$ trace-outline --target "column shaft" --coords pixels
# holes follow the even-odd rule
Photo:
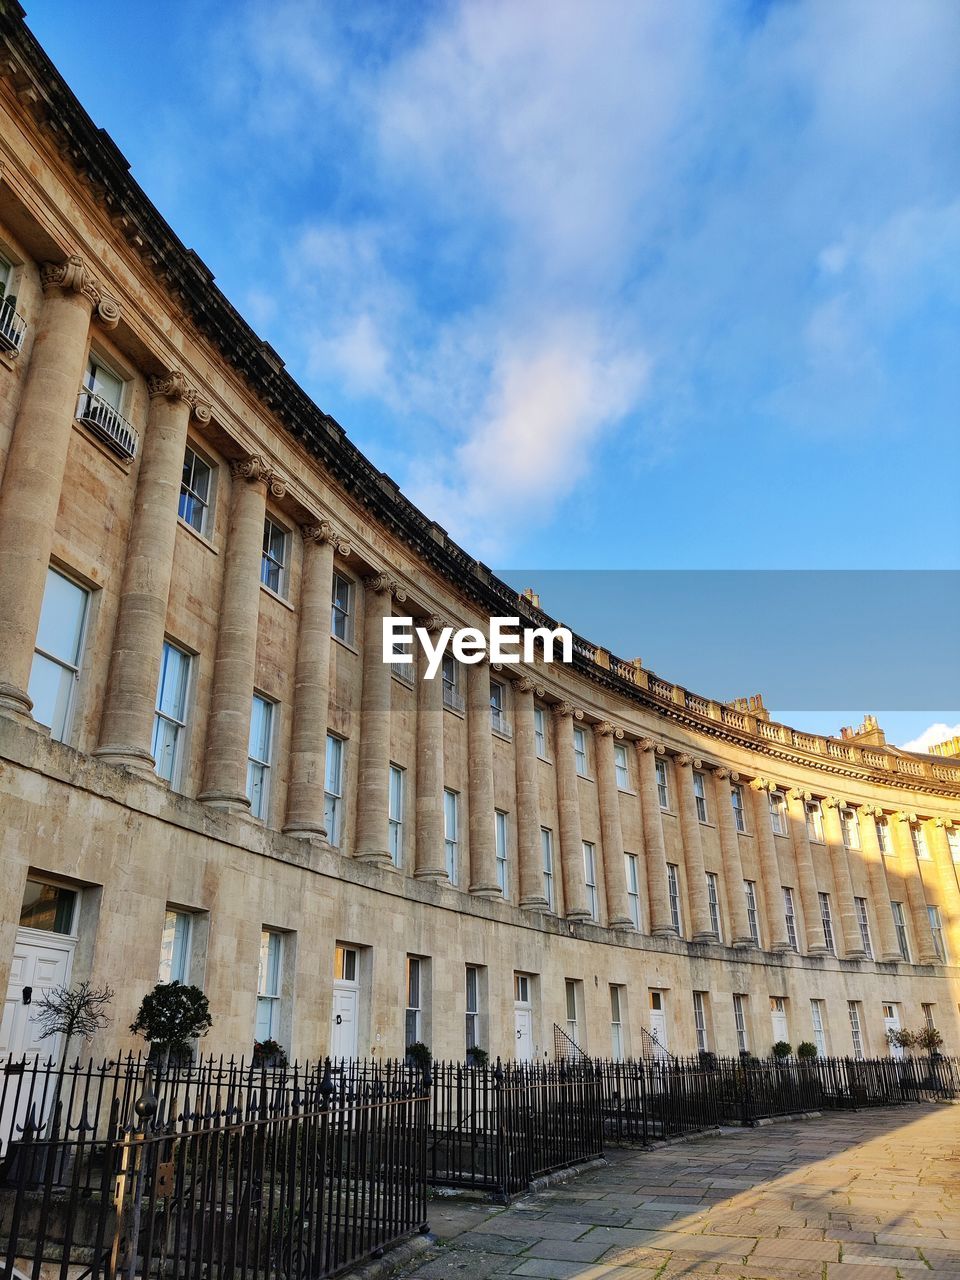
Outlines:
[[[891,901],[885,873],[883,853],[880,849],[875,820],[878,811],[871,806],[864,806],[860,811],[859,830],[863,856],[866,863],[871,894],[879,932],[877,941],[879,958],[886,961],[898,961],[902,959],[892,913]]]
[[[32,704],[27,692],[79,388],[83,375],[92,307],[100,296],[81,261],[73,258],[62,268],[44,268],[45,299],[38,323],[0,490],[0,712],[28,718]]]
[[[656,777],[656,754],[664,749],[648,738],[637,742],[640,780],[640,792],[645,849],[651,932],[655,936],[678,936],[673,923],[669,900],[666,851]]]
[[[383,660],[383,619],[390,613],[392,584],[384,574],[377,574],[364,582],[364,643],[360,727],[356,857],[384,865],[391,864],[388,838],[391,701],[391,666]]]
[[[469,756],[468,779],[469,789],[468,806],[469,816],[470,892],[480,897],[497,897],[501,895],[496,872],[495,801],[493,779],[493,756],[489,664],[484,660],[468,667],[468,748]]]
[[[540,823],[539,783],[534,716],[535,684],[527,677],[522,677],[514,686],[514,735],[516,779],[520,907],[541,911],[548,907],[544,892]]]
[[[865,955],[854,899],[853,886],[847,850],[844,844],[839,810],[841,802],[834,797],[830,797],[823,801],[824,838],[829,849],[838,899],[845,956],[849,958],[859,958]]]
[[[717,936],[713,929],[710,916],[699,820],[697,816],[693,779],[693,759],[687,755],[680,755],[675,760],[678,785],[679,809],[681,832],[687,876],[687,888],[690,904],[693,941],[714,941]]]
[[[259,609],[260,577],[266,494],[270,472],[264,461],[254,458],[233,465],[232,508],[225,557],[218,637],[206,741],[203,789],[199,798],[213,807],[244,810],[250,806],[246,791],[246,773],[254,680]]]
[[[805,950],[809,954],[828,954],[819,898],[819,890],[806,822],[806,802],[810,795],[802,790],[794,789],[789,792],[787,799],[788,815],[798,873],[798,888],[803,915],[806,944]]]
[[[769,811],[769,783],[762,779],[756,779],[751,785],[761,881],[760,887],[767,928],[767,944],[770,951],[786,951],[791,949],[787,934],[782,889],[782,880]]]
[[[730,769],[720,769],[715,772],[717,817],[725,884],[731,916],[731,942],[734,947],[752,948],[756,945],[750,934],[744,889],[744,879],[738,837],[730,795],[731,784],[738,781],[737,775],[731,774]]]
[[[564,899],[564,914],[569,919],[590,919],[590,911],[587,903],[579,797],[579,787],[576,770],[573,733],[573,719],[582,716],[568,703],[561,703],[554,707],[556,751],[556,768],[561,865]]]
[[[634,928],[628,906],[624,844],[614,749],[615,739],[622,738],[622,732],[606,721],[594,726],[602,850],[608,921],[609,927]]]
[[[129,535],[97,753],[112,763],[145,772],[153,772],[152,735],[175,546],[180,484],[192,403],[197,403],[203,418],[209,419],[209,407],[199,405],[180,372],[150,382],[150,411],[138,478],[135,507]]]
[[[440,675],[428,681],[421,670],[417,684],[416,849],[415,874],[419,879],[447,880],[444,833],[444,734],[443,685]],[[418,623],[434,635],[443,627],[440,619],[431,617]]]
[[[304,550],[300,600],[286,812],[283,831],[299,837],[323,839],[327,834],[325,827],[325,777],[329,690],[329,668],[331,641],[331,602],[334,550],[336,545],[344,555],[350,550],[325,520],[302,528]]]

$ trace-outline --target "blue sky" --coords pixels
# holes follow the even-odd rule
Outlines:
[[[960,7],[941,0],[834,0],[776,3],[664,2],[280,3],[120,3],[35,1],[26,19],[96,121],[112,134],[150,197],[295,376],[371,458],[461,542],[493,566],[543,568],[958,568],[957,432],[960,296]],[[921,712],[892,736],[909,737],[923,728]]]

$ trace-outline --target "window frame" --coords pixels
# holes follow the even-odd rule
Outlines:
[[[761,948],[761,939],[759,919],[759,913],[756,892],[756,882],[745,878],[743,884],[746,901],[747,920],[751,938],[757,947]]]
[[[284,933],[280,930],[262,927],[258,967],[257,998],[254,1037],[261,1043],[266,1039],[279,1040],[283,987]],[[269,969],[271,962],[270,949],[276,939],[275,982],[275,990],[267,990],[264,969]],[[268,1034],[264,1036],[259,1035],[261,1024],[261,1012],[269,1009],[268,1024]]]
[[[829,892],[823,891],[818,891],[818,900],[822,925],[825,937],[825,943],[831,955],[837,956],[836,941],[833,926],[832,905]]]
[[[662,812],[670,812],[670,800],[669,777],[666,759],[658,758],[655,761],[655,775],[659,807]]]
[[[821,1057],[827,1057],[827,1049],[825,1023],[823,1015],[823,1001],[821,997],[810,998],[811,1014],[811,1022],[813,1033],[814,1043]]]
[[[783,897],[785,923],[788,941],[793,951],[799,952],[798,934],[797,930],[795,905],[792,886],[781,886]]]
[[[788,835],[788,813],[785,793],[781,790],[776,789],[768,793],[768,808],[770,816],[771,829],[774,835],[784,837]]]
[[[694,990],[692,994],[695,1031],[698,1053],[707,1053],[709,1049],[706,1020],[706,1013],[704,999],[704,992],[700,990]]]
[[[903,901],[891,900],[891,909],[901,957],[905,963],[910,963],[910,947]]]
[[[939,962],[943,964],[949,963],[949,954],[945,937],[941,910],[938,904],[927,904],[927,916],[936,954]]]
[[[743,788],[741,784],[732,784],[730,790],[732,807],[734,815],[734,826],[737,834],[746,834],[746,820]]]
[[[733,993],[733,1002],[735,1029],[739,1053],[749,1053],[749,1039],[745,1001],[747,997],[742,993]]]
[[[667,862],[667,871],[668,903],[669,904],[672,924],[680,938],[684,937],[682,904],[680,894],[679,871],[678,864]]]
[[[507,698],[506,684],[500,680],[490,679],[490,704],[491,726],[493,731],[504,736],[509,736],[510,730],[509,721],[506,714]]]
[[[867,898],[854,896],[855,911],[857,918],[862,945],[868,958],[874,959],[874,951],[870,931]]]
[[[290,557],[292,541],[290,530],[267,512],[264,517],[263,543],[261,555],[260,584],[275,595],[284,600],[288,597],[290,566]],[[282,559],[277,559],[272,549],[272,532],[280,536],[282,544]],[[269,579],[270,573],[269,565],[276,568],[277,583],[275,587]]]
[[[535,748],[537,759],[548,761],[547,746],[547,717],[545,708],[535,704],[533,709],[534,723]]]
[[[326,736],[324,780],[324,825],[326,829],[326,839],[333,848],[341,847],[343,836],[343,777],[344,773],[345,739],[328,731]],[[337,761],[335,771],[331,768],[333,760]]]
[[[180,522],[200,536],[209,540],[211,520],[215,498],[215,465],[188,440],[185,446],[178,505],[178,518]],[[200,495],[193,486],[196,468],[194,464],[199,464],[207,470],[207,490],[205,498]],[[191,512],[195,503],[200,515],[200,525],[195,524],[184,511]],[[187,479],[188,459],[193,459],[189,473],[189,484]]]
[[[266,823],[269,819],[271,806],[274,757],[277,735],[278,703],[264,694],[255,691],[252,696],[250,727],[248,740],[246,795],[250,802],[250,815]],[[258,703],[269,709],[267,717],[267,749],[263,758],[253,755],[254,712]],[[259,793],[255,784],[259,776]],[[253,798],[259,794],[259,802]]]
[[[69,744],[72,734],[80,678],[86,654],[86,643],[90,624],[93,590],[51,563],[47,570],[41,607],[41,618],[34,644],[28,688],[33,682],[34,669],[38,655],[46,662],[60,669],[60,683],[64,678],[63,673],[70,673],[65,697],[59,682],[55,703],[55,723],[48,726],[38,719],[38,723],[49,729],[51,741]],[[75,658],[71,661],[57,656],[40,646],[40,632],[43,620],[43,611],[51,575],[58,577],[82,594],[82,602],[80,615],[76,628]],[[64,702],[60,708],[61,696]]]
[[[584,878],[591,921],[599,923],[600,919],[600,900],[597,879],[596,848],[595,843],[582,839]]]
[[[709,823],[705,774],[699,770],[692,770],[693,789],[698,822],[705,825]]]
[[[632,923],[637,931],[641,931],[639,864],[638,855],[630,852],[624,853],[626,887],[627,891],[628,909]]]
[[[723,936],[719,894],[719,878],[717,872],[706,872],[707,896],[708,908],[711,924],[719,942],[723,942]]]
[[[824,832],[822,802],[818,800],[809,800],[804,803],[805,815],[805,820],[808,842],[822,845],[826,843]]]
[[[585,778],[589,776],[586,732],[582,726],[573,725],[573,744],[576,775]]]
[[[860,1002],[855,1000],[848,1000],[847,1004],[853,1049],[855,1059],[860,1060],[864,1059],[864,1049],[862,1029],[862,1020],[860,1014]]]
[[[624,989],[623,984],[609,983],[610,998],[611,1042],[612,1061],[623,1061],[625,1057],[625,1041],[623,1019],[623,1004],[622,993]]]
[[[541,856],[544,896],[547,903],[547,909],[552,913],[556,913],[555,870],[553,832],[551,828],[541,826]]]
[[[465,969],[465,1047],[468,1058],[471,1050],[479,1044],[480,1018],[480,966],[466,964]],[[473,990],[471,995],[471,974],[473,978]]]
[[[161,656],[161,664],[157,690],[151,747],[155,762],[155,773],[174,789],[180,785],[189,706],[192,687],[194,655],[169,639],[164,637]],[[167,665],[167,651],[177,654],[183,661],[184,665],[179,712],[180,718],[161,709]],[[170,773],[163,773],[157,751],[159,722],[172,727],[173,748],[170,754]]]
[[[495,846],[497,882],[504,900],[509,900],[509,873],[508,860],[509,840],[508,815],[506,811],[499,809],[495,809]]]
[[[108,358],[104,359],[94,345],[88,351],[82,381],[82,390],[87,393],[96,397],[121,417],[126,417],[124,412],[129,392],[130,377],[121,373],[117,367]],[[102,391],[96,388],[96,374],[98,370],[108,375],[118,383],[117,403],[113,403]]]
[[[331,637],[349,646],[354,644],[356,599],[356,580],[334,567],[331,582],[331,614],[330,629]],[[340,603],[338,584],[342,585],[347,593],[345,606]],[[342,634],[337,630],[338,620],[342,620]]]
[[[423,1042],[423,986],[424,968],[423,957],[408,953],[406,957],[405,982],[404,1045],[405,1054],[411,1045]],[[411,1033],[411,1021],[413,1028]]]
[[[449,883],[456,887],[459,883],[460,865],[459,867],[461,809],[460,800],[460,793],[453,789],[444,787],[443,806],[445,862]],[[450,822],[452,814],[453,833],[450,832]]]
[[[861,849],[861,841],[858,815],[856,809],[851,806],[842,806],[839,810],[839,817],[843,844],[845,849],[855,851]]]
[[[191,956],[194,922],[194,913],[168,905],[165,909],[164,922],[161,934],[161,952],[158,970],[158,983],[166,985],[175,982],[189,985],[191,973]],[[173,932],[170,942],[170,951],[169,962],[165,956],[167,927],[172,916],[173,920]],[[178,946],[178,929],[182,923],[183,929]],[[169,963],[168,976],[164,977],[164,971]]]
[[[631,789],[629,767],[629,756],[626,744],[614,742],[613,746],[615,774],[618,791],[630,793]]]
[[[388,846],[394,868],[402,871],[404,860],[404,811],[406,799],[406,769],[392,762],[389,766],[388,781]]]

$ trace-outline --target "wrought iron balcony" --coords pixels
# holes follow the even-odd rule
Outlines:
[[[88,427],[104,440],[109,447],[126,459],[131,459],[136,456],[139,440],[138,433],[120,413],[102,397],[84,388],[79,394],[76,416],[77,420]]]
[[[457,691],[445,683],[443,686],[443,705],[459,713],[463,713],[465,708],[464,697]]]
[[[403,683],[409,686],[413,686],[415,668],[414,664],[407,664],[395,662],[390,664],[392,675]]]
[[[512,731],[509,723],[503,711],[495,707],[491,707],[491,721],[493,730],[499,734],[506,737],[512,737]]]
[[[27,328],[26,322],[10,303],[3,302],[0,306],[0,349],[14,356],[21,352]]]

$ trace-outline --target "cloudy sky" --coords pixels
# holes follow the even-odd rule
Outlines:
[[[127,2],[33,0],[27,20],[96,121],[115,137],[143,187],[258,332],[280,351],[294,376],[404,490],[481,558],[503,568],[957,568],[960,504],[957,500],[960,280],[960,7],[949,0],[730,0],[461,0],[425,4],[172,0],[159,9]],[[901,738],[923,729],[922,717],[899,725]]]

